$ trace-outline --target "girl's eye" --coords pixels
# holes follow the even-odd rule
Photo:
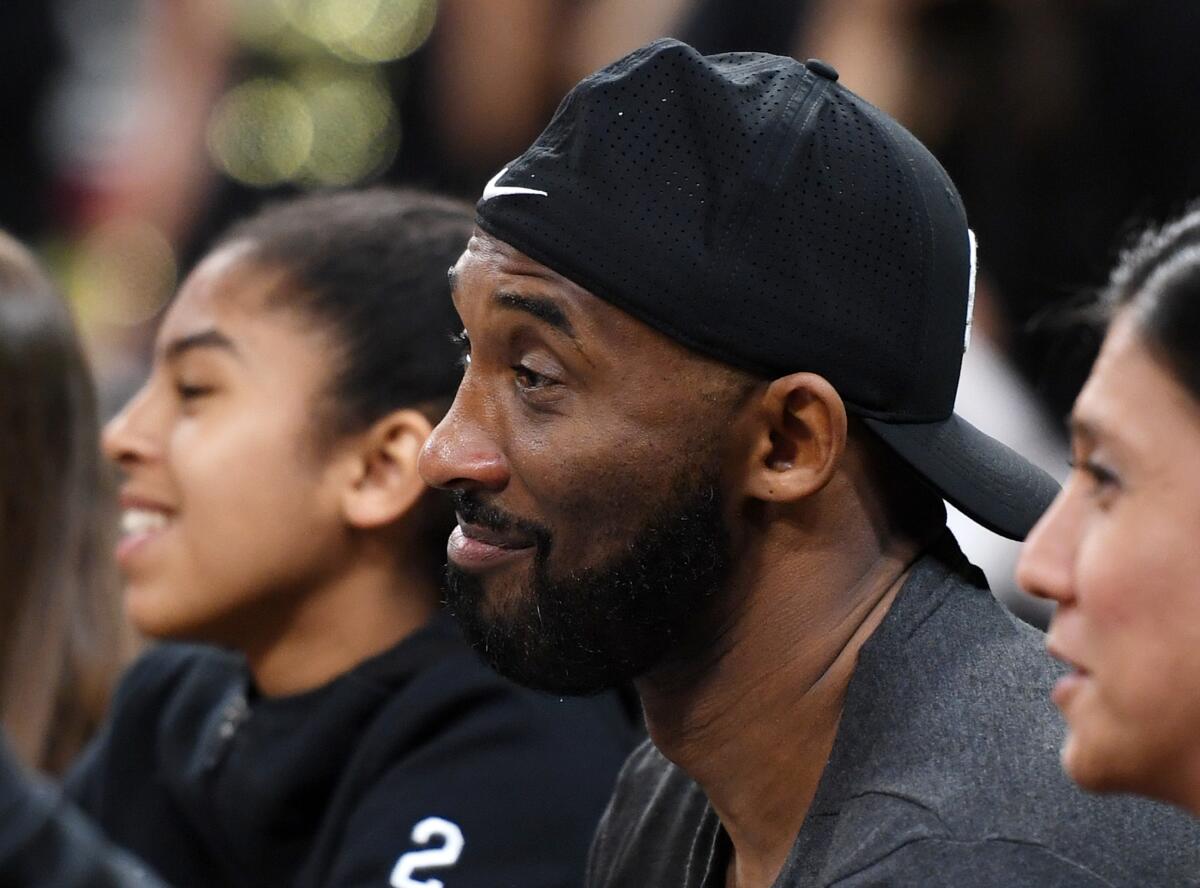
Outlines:
[[[176,391],[181,400],[188,401],[197,399],[209,394],[212,392],[212,387],[192,385],[180,382],[176,384]]]

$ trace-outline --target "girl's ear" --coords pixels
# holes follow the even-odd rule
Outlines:
[[[411,509],[427,488],[417,472],[417,458],[432,429],[430,422],[421,412],[411,409],[402,409],[393,412],[377,421],[360,439],[350,456],[354,461],[349,483],[342,492],[342,511],[351,526],[367,529],[381,527],[397,521]]]
[[[751,449],[751,461],[746,476],[746,495],[765,501],[788,502],[805,498],[821,490],[831,479],[846,448],[848,421],[844,404],[833,386],[823,377],[810,373],[797,373],[774,380],[767,388],[758,405]]]

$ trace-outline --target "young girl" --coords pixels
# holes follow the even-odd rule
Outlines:
[[[403,888],[579,885],[590,836],[632,738],[627,717],[613,698],[566,702],[521,692],[490,673],[437,610],[439,579],[451,513],[416,475],[417,453],[456,389],[459,373],[451,335],[460,328],[448,295],[446,272],[471,234],[472,212],[456,204],[420,194],[376,191],[313,197],[267,211],[232,231],[188,277],[160,327],[150,379],[105,431],[104,448],[125,474],[118,560],[127,581],[126,610],[138,629],[155,638],[203,642],[202,646],[163,645],[145,657],[121,683],[110,724],[70,780],[68,791],[114,842],[138,854],[167,881],[178,886],[392,886]]]

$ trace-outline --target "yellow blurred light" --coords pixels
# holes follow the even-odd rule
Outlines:
[[[274,49],[286,39],[289,28],[289,21],[278,3],[259,0],[241,0],[235,4],[234,31],[237,38],[243,43],[269,50]]]
[[[316,0],[309,3],[309,13],[308,20],[311,36],[328,46],[334,46],[345,41],[353,39],[371,26],[381,7],[388,0]]]
[[[174,252],[168,239],[154,226],[142,220],[127,218],[107,222],[90,231],[80,243],[67,272],[67,290],[71,300],[87,317],[101,323],[126,326],[141,323],[156,315],[167,302],[176,284],[177,268]]]
[[[419,48],[429,36],[435,22],[437,9],[437,0],[274,0],[276,8],[293,27],[338,56],[356,63],[380,63],[404,57]]]
[[[368,77],[338,79],[317,83],[306,91],[314,124],[313,148],[304,167],[302,178],[306,183],[324,185],[346,185],[361,181],[382,169],[395,155],[400,140],[394,105],[383,83]]]
[[[437,0],[380,0],[374,16],[365,27],[345,36],[330,47],[337,53],[352,60],[377,63],[402,58],[417,50],[428,38],[435,24],[437,9]],[[350,5],[354,0],[324,0],[331,5]]]
[[[308,160],[313,147],[314,124],[307,99],[296,87],[285,81],[271,78],[260,78],[245,82],[229,91],[218,104],[210,121],[208,136],[209,151],[215,162],[231,177],[250,185],[264,187],[288,181],[297,175]]]

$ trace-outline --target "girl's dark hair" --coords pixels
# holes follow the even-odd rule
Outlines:
[[[334,437],[359,430],[399,407],[422,407],[435,422],[452,399],[462,374],[453,337],[462,327],[449,296],[447,272],[465,248],[473,227],[474,213],[469,205],[418,191],[377,189],[317,194],[270,207],[229,230],[220,244],[247,243],[253,260],[285,270],[292,286],[282,287],[270,297],[272,306],[296,309],[329,333],[341,356],[328,393],[333,415],[328,430]]]
[[[1151,351],[1196,399],[1200,401],[1200,204],[1196,204],[1178,220],[1144,231],[1132,246],[1123,252],[1101,299],[1110,314],[1132,309],[1139,328]]]
[[[67,307],[28,251],[0,232],[0,457],[0,685],[0,720],[26,763],[56,774],[66,768],[100,722],[130,639],[120,611],[115,572],[109,558],[116,526],[111,482],[99,453],[98,419],[92,381]]]

